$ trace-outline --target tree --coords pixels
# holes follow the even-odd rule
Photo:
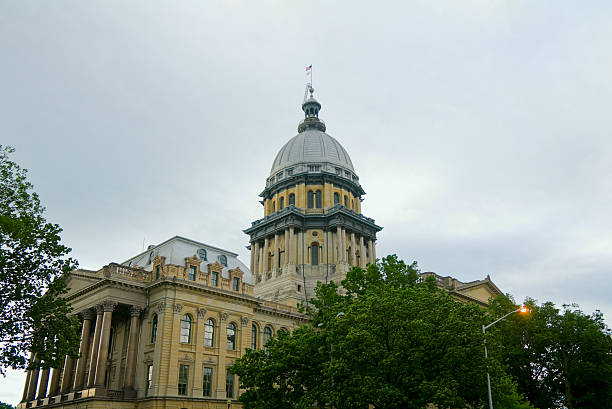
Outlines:
[[[79,335],[77,318],[69,316],[71,308],[63,296],[67,290],[65,278],[76,266],[76,262],[66,256],[71,249],[59,243],[61,228],[56,224],[48,223],[43,216],[44,210],[36,193],[32,191],[33,187],[26,177],[27,171],[10,160],[9,155],[15,150],[0,145],[0,374],[4,374],[6,368],[21,369],[28,367],[58,367],[65,355],[78,356]],[[28,360],[29,354],[33,359]]]
[[[606,326],[601,312],[597,311],[590,316],[585,314],[574,305],[565,305],[562,311],[549,302],[538,305],[533,299],[526,299],[532,313],[525,316],[512,316],[492,332],[505,347],[497,352],[518,384],[518,388],[537,408],[612,408],[612,339],[610,329]],[[497,316],[513,309],[514,301],[509,296],[501,296],[491,303],[490,311]]]
[[[9,404],[2,402],[0,402],[0,409],[15,409],[15,407]]]
[[[356,267],[350,270],[342,283],[345,293],[341,292],[335,283],[317,285],[315,298],[311,302],[312,326],[304,326],[290,335],[283,335],[269,341],[264,350],[251,351],[235,362],[232,371],[240,376],[241,386],[247,390],[240,398],[246,409],[281,407],[303,408],[332,406],[336,408],[367,408],[370,404],[377,408],[424,408],[430,403],[441,407],[482,407],[486,401],[486,364],[495,381],[493,393],[499,408],[526,408],[530,406],[521,400],[511,379],[497,360],[484,361],[481,325],[486,320],[485,311],[475,305],[458,302],[445,292],[437,288],[432,280],[419,282],[416,262],[408,265],[393,255],[385,258],[378,264],[369,265],[366,270]]]

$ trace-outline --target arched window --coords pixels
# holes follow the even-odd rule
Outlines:
[[[197,252],[199,258],[203,261],[207,261],[207,253],[205,249],[201,248],[200,248]]]
[[[190,343],[191,333],[191,325],[192,319],[190,315],[189,314],[185,314],[182,319],[181,321],[180,342],[183,343]]]
[[[313,243],[311,246],[311,265],[315,266],[319,264],[319,247],[317,243]]]
[[[204,345],[207,347],[213,347],[214,345],[214,338],[215,324],[213,319],[209,318],[206,322],[204,332],[205,332],[204,337]]]
[[[256,324],[253,323],[252,326],[252,336],[251,349],[256,351],[257,347],[258,329],[256,325]]]
[[[314,192],[311,190],[309,190],[307,196],[307,207],[310,208],[314,208]]]
[[[336,191],[334,194],[334,205],[339,204],[340,202],[340,197],[338,193]]]
[[[223,266],[227,267],[227,257],[224,255],[220,255],[218,259],[220,264]]]
[[[322,195],[320,190],[317,190],[316,193],[316,208],[321,208],[322,206]]]
[[[265,345],[270,338],[272,338],[272,330],[270,327],[266,326],[264,329],[263,336],[263,344]]]
[[[154,314],[152,321],[151,330],[150,343],[152,344],[156,342],[156,336],[158,321],[158,315],[156,314]]]
[[[234,323],[229,323],[227,329],[227,349],[230,350],[235,350],[236,332],[236,327]]]
[[[284,197],[281,197],[279,203],[279,210],[282,210],[284,207]]]
[[[293,193],[289,195],[289,204],[291,207],[291,205],[295,206],[295,193],[294,195]]]
[[[345,194],[344,199],[344,206],[347,207],[348,207],[348,198]]]
[[[275,201],[272,201],[272,213],[276,212],[276,205]]]

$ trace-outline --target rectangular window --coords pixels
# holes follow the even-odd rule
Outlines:
[[[145,382],[146,382],[145,387],[145,396],[148,396],[151,385],[152,379],[152,372],[153,366],[151,365],[147,365],[146,373],[146,377]]]
[[[189,367],[190,366],[181,364],[179,367],[178,388],[178,394],[180,395],[187,396],[188,381]]]
[[[160,267],[158,264],[155,268],[155,278],[156,280],[159,279],[160,275]]]
[[[234,374],[230,373],[229,371],[229,367],[227,367],[226,370],[226,397],[229,398],[234,398],[234,378],[235,378]]]
[[[212,274],[211,285],[216,286],[218,286],[218,272],[213,272]]]
[[[190,266],[189,273],[189,280],[194,281],[196,280],[196,276],[197,268],[196,266]]]
[[[234,277],[233,280],[233,290],[235,291],[239,291],[239,289],[240,279],[238,277]]]
[[[212,394],[212,385],[213,373],[213,369],[209,367],[204,367],[203,372],[203,396],[211,396]]]

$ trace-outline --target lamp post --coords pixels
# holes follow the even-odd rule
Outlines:
[[[486,340],[486,330],[492,326],[503,320],[512,314],[519,312],[524,313],[528,313],[528,309],[526,306],[522,306],[517,309],[508,313],[489,324],[485,326],[483,323],[482,330],[484,342],[484,352],[485,360],[487,363],[487,389],[488,393],[489,409],[493,409],[493,405],[491,389],[491,385],[490,376],[488,368],[488,356]]]

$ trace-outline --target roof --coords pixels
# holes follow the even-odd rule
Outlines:
[[[319,164],[328,163],[339,166],[354,173],[353,164],[347,152],[339,142],[328,134],[317,129],[310,128],[298,134],[288,141],[279,151],[273,163],[270,175],[272,176],[288,167],[305,163],[314,163]]]

